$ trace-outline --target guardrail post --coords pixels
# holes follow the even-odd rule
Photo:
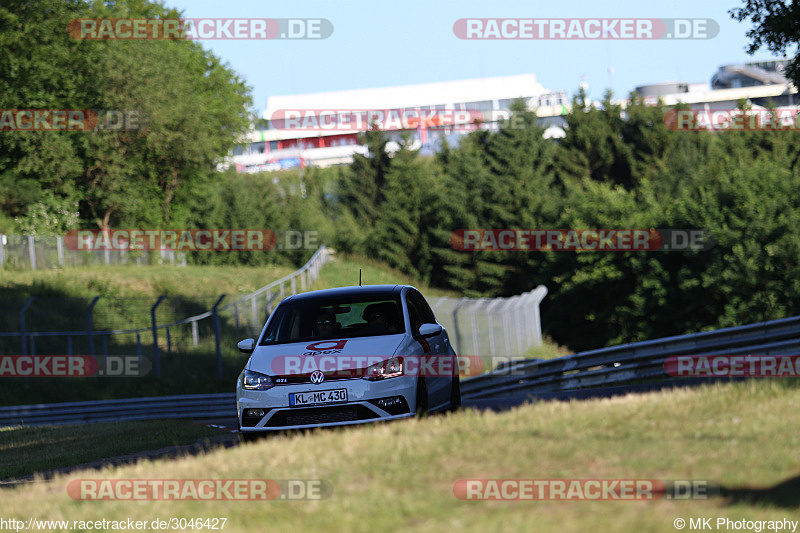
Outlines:
[[[29,355],[27,349],[26,333],[25,314],[30,305],[32,304],[35,298],[31,296],[24,305],[19,314],[21,346],[22,350],[22,355]]]
[[[4,267],[5,259],[5,249],[6,237],[4,234],[0,234],[0,267]]]
[[[213,322],[215,335],[215,345],[218,369],[218,376],[221,380],[223,377],[223,367],[220,344],[221,340],[221,328],[219,316],[217,310],[218,307],[226,295],[224,294],[219,297],[212,309]]]
[[[193,345],[196,346],[199,344],[199,337],[198,324],[196,320],[192,322],[192,329]]]
[[[165,295],[160,295],[156,303],[151,308],[151,322],[153,341],[153,349],[155,373],[157,378],[161,379],[161,372],[160,355],[158,345],[156,313],[157,308],[166,297]]]
[[[291,280],[291,287],[292,295],[298,294],[297,293],[297,288],[296,277],[292,277]]]
[[[166,334],[167,342],[168,354],[172,355],[171,354],[171,340],[170,329],[168,328],[166,328]]]
[[[240,328],[239,312],[238,307],[238,302],[234,302],[233,306],[234,308],[234,319],[235,327],[238,331]]]
[[[100,296],[96,296],[89,305],[86,310],[87,330],[87,337],[89,348],[89,355],[94,356],[95,354],[93,340],[93,326],[92,311]]]

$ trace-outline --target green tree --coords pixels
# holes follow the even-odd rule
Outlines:
[[[743,0],[744,7],[734,8],[729,11],[730,16],[740,22],[748,20],[754,25],[746,34],[752,40],[747,51],[751,56],[765,45],[771,52],[784,56],[787,49],[796,44],[800,43],[800,4],[795,0]],[[786,70],[787,77],[793,81],[795,86],[800,86],[800,53],[798,51]]]

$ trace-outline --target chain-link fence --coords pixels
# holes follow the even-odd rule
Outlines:
[[[18,354],[25,355],[135,355],[148,358],[157,378],[162,376],[162,356],[216,353],[216,374],[223,378],[222,346],[235,346],[235,339],[244,331],[256,335],[280,298],[308,289],[318,276],[320,269],[328,260],[329,252],[323,245],[303,267],[293,273],[235,301],[226,304],[227,296],[192,298],[162,296],[155,300],[146,298],[58,298],[36,297],[25,298],[6,296],[0,302],[0,325],[7,331],[0,331],[0,355]],[[180,362],[173,360],[169,362],[176,368]],[[200,360],[193,357],[191,365],[196,365]]]
[[[547,293],[547,288],[541,285],[532,291],[508,298],[439,298],[430,300],[431,306],[438,320],[447,330],[453,346],[459,355],[470,355],[483,357],[486,362],[507,360],[524,357],[530,349],[542,345],[541,319],[539,306]],[[486,370],[491,370],[492,366],[487,366]]]
[[[0,234],[0,268],[24,270],[31,269],[43,269],[57,267],[130,264],[135,265],[166,264],[186,266],[186,257],[185,253],[168,250],[147,251],[137,250],[73,250],[66,246],[62,236],[43,236],[9,235]]]

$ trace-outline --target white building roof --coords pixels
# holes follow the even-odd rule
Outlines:
[[[268,98],[264,118],[269,120],[276,111],[291,109],[390,109],[407,108],[454,103],[518,98],[534,96],[550,92],[537,82],[534,73],[516,75],[386,87],[292,95],[273,96]]]

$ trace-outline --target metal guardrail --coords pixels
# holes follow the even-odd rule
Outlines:
[[[0,426],[19,425],[54,425],[77,424],[95,422],[112,422],[166,419],[200,419],[237,417],[235,393],[220,393],[218,394],[187,395],[111,400],[0,407]]]
[[[474,398],[485,398],[524,393],[533,390],[540,392],[575,390],[593,387],[617,385],[632,381],[658,378],[667,379],[672,377],[665,373],[664,362],[667,357],[675,355],[742,355],[746,354],[783,355],[800,353],[800,316],[705,332],[675,336],[583,352],[550,360],[523,360],[462,382],[462,395]]]
[[[549,360],[526,360],[517,362],[491,373],[463,380],[461,386],[463,399],[473,400],[518,395],[530,392],[542,393],[615,386],[631,381],[667,377],[663,365],[666,358],[672,355],[760,354],[767,355],[783,355],[800,353],[800,316],[749,325],[634,343],[584,352]],[[236,416],[235,394],[230,393],[178,396],[4,407],[0,407],[0,426],[14,425],[73,424],[80,423],[183,418],[187,419],[232,418]],[[676,385],[686,384],[687,380],[674,379]]]

